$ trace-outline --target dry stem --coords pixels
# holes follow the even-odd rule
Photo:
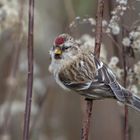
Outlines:
[[[27,87],[26,103],[25,111],[24,122],[23,138],[23,140],[29,140],[29,134],[30,118],[31,109],[32,95],[33,79],[33,50],[34,42],[33,44],[34,36],[34,0],[29,0],[29,19],[28,28],[29,26],[28,33],[28,72]]]
[[[124,107],[125,118],[124,116],[124,140],[129,140],[129,131],[128,133],[129,129],[128,118],[128,108],[126,104]],[[127,67],[126,60],[126,56],[125,52],[126,54],[125,48],[126,47],[122,46],[123,57],[123,61],[124,75],[124,80],[123,78],[124,85],[123,83],[124,87],[126,87],[127,77]]]
[[[98,5],[96,19],[97,22],[96,27],[95,42],[95,52],[94,52],[96,57],[99,58],[100,52],[101,43],[102,33],[102,22],[103,14],[104,4],[104,0],[98,0]],[[85,117],[83,123],[82,133],[81,140],[88,140],[90,126],[90,122],[92,113],[92,110],[93,100],[87,100],[86,103],[86,112]]]

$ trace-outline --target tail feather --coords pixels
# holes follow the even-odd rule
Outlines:
[[[140,111],[140,97],[139,97],[135,95],[134,96],[133,94],[132,99],[130,106],[135,109],[139,111]]]

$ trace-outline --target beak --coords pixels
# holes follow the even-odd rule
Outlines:
[[[58,47],[56,49],[55,47],[54,54],[57,55],[61,55],[62,54],[62,50]]]

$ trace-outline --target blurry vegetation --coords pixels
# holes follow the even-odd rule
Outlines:
[[[84,1],[86,0],[78,0],[74,1],[75,0],[71,1],[73,2],[73,6],[75,10],[76,15],[82,16],[89,15],[94,15],[95,14],[96,6],[97,1],[90,0]]]
[[[83,98],[76,94],[64,92],[55,82],[53,78],[48,71],[48,69],[50,62],[49,51],[53,44],[52,42],[57,35],[64,32],[69,32],[69,24],[78,16],[83,16],[88,15],[95,18],[96,5],[96,1],[90,0],[46,0],[35,1],[35,43],[34,80],[33,97],[31,117],[31,125],[30,140],[79,140],[82,122],[83,110]],[[24,15],[22,19],[20,19],[21,10],[23,5],[20,0],[0,0],[0,73],[0,140],[21,140],[22,138],[23,122],[25,103],[27,72],[27,23],[28,1],[26,0],[24,6]],[[123,136],[124,118],[123,120],[124,112],[123,107],[118,105],[115,101],[107,99],[103,101],[94,101],[93,116],[90,133],[90,140],[96,139],[97,140],[122,140]],[[139,29],[132,28],[130,32],[129,29],[130,25],[139,19],[139,9],[140,3],[137,1],[130,0],[129,8],[122,17],[124,22],[119,25],[125,26],[126,32],[125,37],[120,36],[122,30],[118,30],[118,26],[109,27],[111,31],[119,32],[119,36],[114,36],[117,42],[122,45],[122,41],[126,45],[131,37],[135,40],[131,45],[136,47],[135,43],[139,43],[139,34],[137,37],[128,35],[131,31],[136,31],[139,33]],[[104,47],[102,50],[106,62],[108,62],[114,71],[122,78],[122,65],[121,50],[105,33],[103,37]],[[140,138],[139,129],[140,114],[129,108],[129,120],[130,140],[136,140]],[[112,0],[112,5],[110,4],[110,0],[105,2],[105,8],[104,19],[106,19],[108,25],[111,14],[111,10],[116,6],[116,1]],[[135,74],[139,75],[139,51],[134,49],[136,58],[129,57],[129,64],[130,68],[135,63]],[[137,81],[132,81],[129,77],[128,83],[132,82],[132,86],[136,85]],[[82,39],[88,38],[88,40],[95,41],[90,36],[86,35]],[[133,90],[139,94],[139,88],[133,86]],[[84,26],[85,32],[90,31],[88,27]],[[19,56],[15,59],[16,54],[19,47]],[[16,68],[14,62],[14,60],[18,60]],[[122,39],[127,37],[127,41]],[[19,23],[21,23],[19,31]]]

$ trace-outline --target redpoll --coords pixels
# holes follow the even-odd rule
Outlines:
[[[108,68],[105,64],[95,57],[92,46],[88,48],[82,45],[75,41],[72,37],[67,34],[61,34],[56,38],[54,42],[53,47],[50,52],[51,58],[52,59],[51,63],[49,67],[50,72],[54,75],[56,81],[59,85],[65,89],[72,90],[90,99],[98,99],[113,98],[138,110],[140,110],[140,98],[139,98],[135,95],[134,95],[119,84],[116,80],[116,78],[112,71]]]

